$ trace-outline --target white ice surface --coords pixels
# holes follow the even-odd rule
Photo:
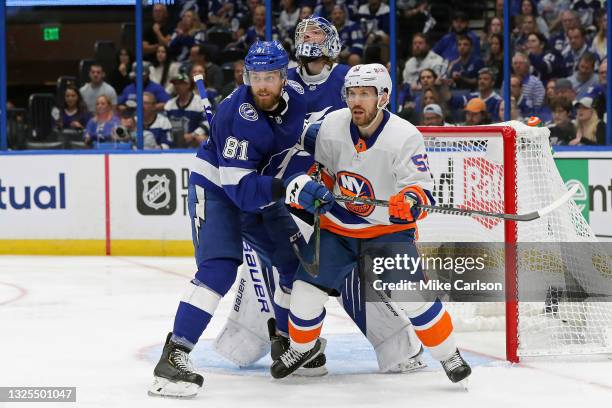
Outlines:
[[[460,348],[473,367],[469,393],[449,382],[437,362],[428,359],[429,367],[424,371],[413,374],[378,374],[375,359],[369,346],[334,301],[330,301],[323,333],[328,339],[328,377],[313,379],[291,378],[280,381],[273,380],[267,373],[269,361],[266,357],[250,369],[238,370],[211,351],[210,340],[222,326],[229,307],[227,300],[223,302],[201,341],[192,353],[197,367],[205,376],[205,387],[195,401],[168,400],[148,397],[146,392],[166,334],[171,328],[179,297],[186,282],[195,270],[190,258],[58,257],[26,257],[4,256],[0,261],[0,386],[77,386],[77,403],[7,404],[0,403],[0,407],[168,407],[341,407],[503,407],[612,407],[612,361],[602,356],[565,359],[535,359],[511,367],[502,360],[504,344],[502,333],[472,333],[458,334]]]

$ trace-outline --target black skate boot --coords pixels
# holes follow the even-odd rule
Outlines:
[[[458,349],[450,357],[442,362],[441,363],[449,379],[454,383],[461,382],[465,380],[471,373],[471,369],[467,362],[462,358]]]
[[[170,341],[172,333],[169,333],[164,346],[161,357],[154,370],[154,382],[147,393],[151,396],[155,396],[179,398],[191,398],[196,396],[203,383],[203,377],[195,372],[189,357],[190,350],[185,347]]]
[[[282,354],[289,349],[290,343],[289,338],[276,334],[276,322],[274,318],[268,319],[268,328],[271,345],[271,358],[273,362],[279,359]],[[308,377],[325,376],[328,372],[325,366],[326,362],[326,357],[324,353],[320,353],[316,357],[296,371],[293,375]]]
[[[313,360],[324,351],[326,343],[325,339],[319,338],[312,349],[303,353],[296,350],[290,347],[277,359],[273,363],[270,369],[271,374],[273,377],[278,379],[286,377]]]

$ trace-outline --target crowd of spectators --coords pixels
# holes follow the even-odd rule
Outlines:
[[[604,2],[597,0],[512,0],[511,5],[511,38],[503,38],[503,0],[496,1],[494,9],[469,14],[456,7],[445,28],[434,17],[431,9],[441,2],[433,0],[401,0],[397,2],[400,38],[395,39],[400,45],[396,95],[399,115],[418,125],[479,125],[502,121],[504,116],[503,89],[504,41],[510,41],[512,68],[510,81],[511,119],[525,122],[534,115],[551,128],[551,142],[561,144],[603,144],[605,139],[606,32],[607,20]],[[252,43],[265,37],[266,8],[259,0],[176,0],[173,6],[154,5],[143,33],[143,64],[145,148],[195,147],[208,136],[208,126],[201,113],[201,103],[191,79],[195,73],[203,73],[213,107],[242,83],[242,57]],[[351,65],[372,62],[389,63],[389,6],[382,0],[282,0],[273,12],[272,33],[293,56],[295,28],[300,19],[313,15],[325,17],[335,25],[342,40],[339,62]],[[58,127],[82,130],[85,141],[91,144],[122,140],[135,132],[136,64],[129,48],[118,50],[115,69],[107,74],[101,64],[91,65],[88,83],[78,89],[73,86],[66,87]]]
[[[605,89],[607,81],[607,46],[606,41],[607,19],[605,3],[597,0],[516,0],[511,2],[511,70],[510,87],[512,120],[526,121],[534,116],[551,129],[551,142],[555,144],[582,145],[605,144]],[[426,125],[437,124],[481,125],[503,120],[503,11],[503,1],[496,1],[495,14],[485,18],[482,32],[479,36],[471,27],[469,15],[461,11],[454,12],[448,33],[432,45],[428,36],[422,33],[412,35],[412,50],[404,65],[399,103],[400,115],[414,122]],[[421,5],[430,1],[417,1]]]

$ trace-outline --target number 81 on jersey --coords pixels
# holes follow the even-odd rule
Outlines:
[[[224,158],[231,159],[248,160],[247,154],[248,148],[248,141],[245,140],[241,141],[232,136],[231,136],[226,139],[225,145],[222,152]]]

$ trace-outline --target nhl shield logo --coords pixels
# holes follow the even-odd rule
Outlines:
[[[174,173],[171,169],[142,169],[137,174],[137,203],[138,211],[144,215],[169,215],[174,213],[176,209],[176,177]]]
[[[170,194],[169,187],[170,181],[165,175],[159,176],[153,176],[147,175],[142,181],[144,185],[142,196],[144,203],[151,208],[157,210],[166,206],[170,200]]]

